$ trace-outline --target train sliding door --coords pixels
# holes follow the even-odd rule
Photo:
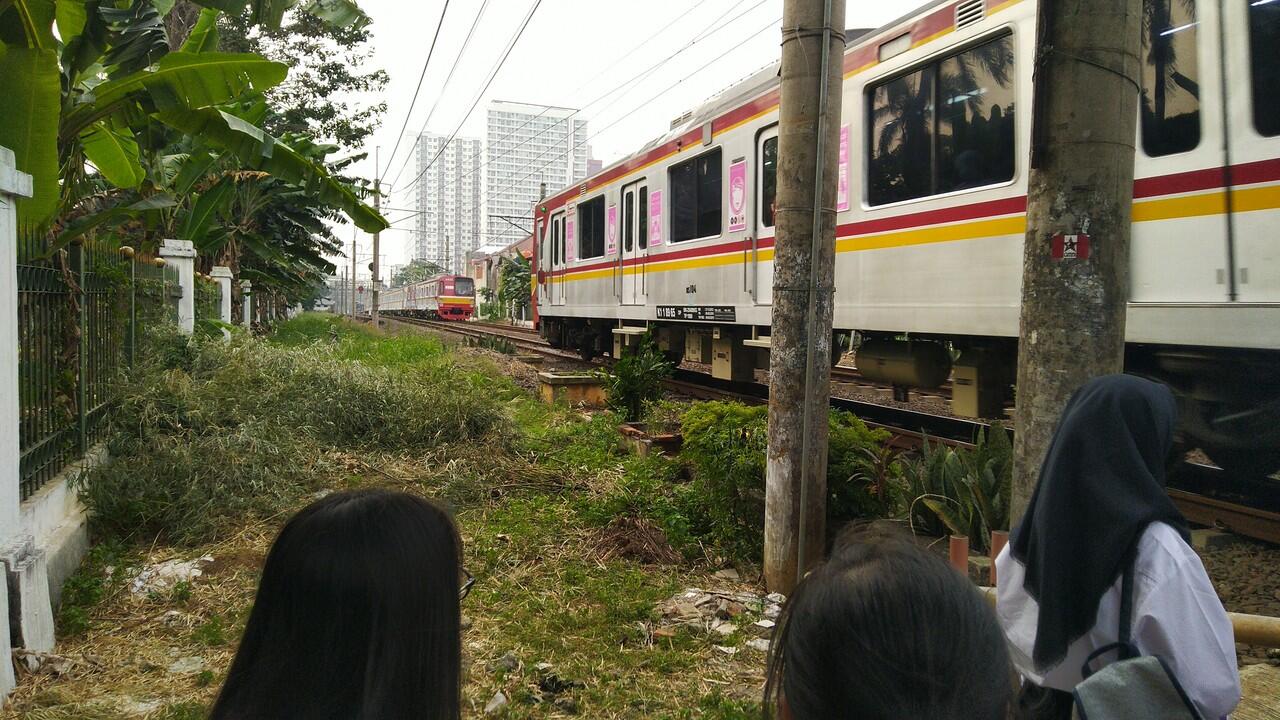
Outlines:
[[[767,305],[772,303],[773,271],[773,249],[775,234],[774,222],[777,181],[778,143],[778,130],[776,125],[760,134],[757,139],[757,161],[755,231],[752,236],[750,250],[752,271],[749,289],[756,304]]]
[[[622,234],[619,256],[620,290],[619,300],[621,305],[645,305],[647,300],[648,212],[648,187],[642,179],[625,187],[622,192]]]
[[[1227,115],[1230,119],[1231,206],[1233,230],[1233,259],[1232,289],[1236,300],[1243,303],[1280,303],[1280,244],[1277,240],[1277,229],[1280,225],[1280,0],[1223,0],[1225,37],[1239,39],[1226,45],[1225,52],[1229,82]]]
[[[551,270],[547,276],[547,281],[551,305],[564,305],[566,301],[564,272],[566,264],[565,249],[565,213],[561,212],[551,218]]]

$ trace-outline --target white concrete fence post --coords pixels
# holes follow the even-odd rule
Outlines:
[[[223,266],[213,266],[210,275],[218,284],[220,297],[220,306],[219,319],[223,322],[228,324],[232,323],[231,304],[232,274],[230,268]],[[223,329],[224,339],[230,339],[230,331]]]
[[[17,171],[15,157],[11,150],[0,146],[0,304],[5,310],[0,316],[0,377],[0,543],[7,544],[20,533],[20,488],[18,315],[16,198],[32,196],[32,182],[30,176]],[[7,587],[0,587],[0,659],[0,696],[7,696],[16,684],[11,658],[9,608]]]
[[[177,308],[177,324],[182,333],[191,334],[194,330],[196,289],[194,279],[194,262],[196,254],[192,241],[165,239],[160,249],[160,256],[176,270],[181,293]]]
[[[252,304],[253,300],[252,291],[252,283],[248,280],[241,280],[242,314],[242,323],[246,329],[250,329],[252,325]]]

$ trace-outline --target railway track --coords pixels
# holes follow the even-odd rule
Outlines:
[[[1186,518],[1193,523],[1228,530],[1240,535],[1280,544],[1280,487],[1235,482],[1219,467],[1194,463],[1186,463],[1170,475],[1169,495]],[[986,423],[832,396],[831,407],[855,413],[870,426],[885,428],[893,434],[890,444],[901,449],[918,448],[927,436],[930,441],[959,446],[970,445],[979,432],[988,427]],[[578,354],[552,348],[533,331],[524,328],[488,323],[465,323],[394,317],[395,321],[472,338],[502,337],[522,351],[557,359],[582,363]],[[751,404],[767,403],[768,386],[757,382],[730,382],[699,372],[678,368],[667,386],[675,392],[702,399],[732,399]],[[832,374],[847,377],[856,376],[856,369],[841,367]],[[859,384],[875,385],[858,377]]]

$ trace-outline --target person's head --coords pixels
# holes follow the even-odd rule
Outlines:
[[[457,720],[460,715],[460,611],[461,541],[451,518],[443,509],[420,497],[381,489],[333,493],[309,505],[286,523],[267,556],[258,592],[239,650],[211,715],[212,720],[305,719],[362,720]]]
[[[764,699],[766,717],[787,720],[833,720],[841,718],[930,718],[934,720],[1004,720],[1009,709],[1013,688],[1005,640],[994,613],[978,590],[965,577],[901,532],[877,526],[851,527],[837,541],[830,558],[807,575],[787,601],[776,628],[771,651]]]

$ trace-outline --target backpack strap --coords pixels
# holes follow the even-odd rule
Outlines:
[[[1094,660],[1108,652],[1117,651],[1118,660],[1132,659],[1141,656],[1131,639],[1137,545],[1136,542],[1125,555],[1122,575],[1118,635],[1118,641],[1103,646],[1089,654],[1082,666],[1081,673],[1083,678],[1089,678],[1093,673],[1091,666]]]

